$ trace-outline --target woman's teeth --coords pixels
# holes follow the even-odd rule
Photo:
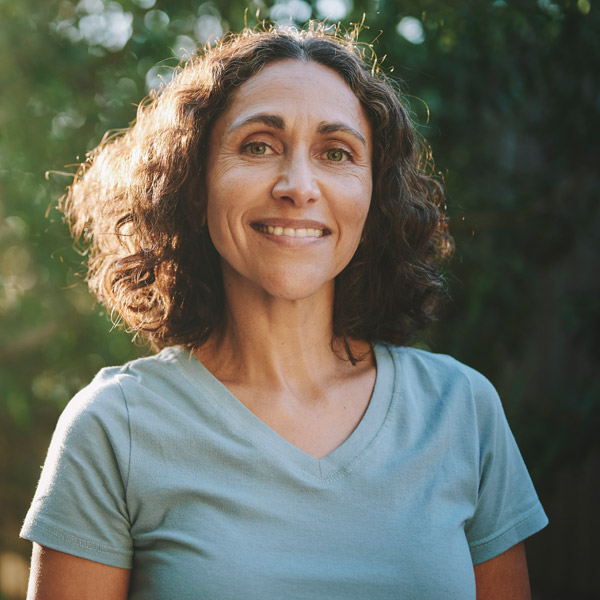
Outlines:
[[[323,229],[305,228],[298,228],[298,229],[286,227],[261,225],[263,224],[258,224],[254,226],[258,231],[279,236],[284,236],[301,238],[308,237],[321,237],[325,234]]]

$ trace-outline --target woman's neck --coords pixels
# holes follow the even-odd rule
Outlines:
[[[333,327],[333,304],[334,284],[328,285],[308,298],[292,300],[271,297],[261,290],[253,288],[228,293],[224,325],[211,339],[198,350],[197,355],[209,371],[225,384],[229,382],[264,386],[266,381],[274,389],[331,379],[331,374],[350,368],[342,342],[335,342],[332,349]],[[351,346],[358,355],[368,353],[370,347],[365,343],[352,342]]]
[[[256,288],[252,290],[237,290],[236,294],[229,293],[223,328],[195,353],[200,361],[243,404],[268,426],[296,447],[317,458],[323,457],[344,442],[360,421],[366,410],[375,384],[376,368],[373,354],[368,343],[352,341],[350,345],[353,354],[365,359],[354,365],[346,358],[343,343],[332,346],[333,329],[332,325],[334,285],[331,281],[331,285],[304,299],[292,301],[270,297]]]

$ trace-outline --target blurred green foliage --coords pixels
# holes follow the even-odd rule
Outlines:
[[[484,372],[498,387],[516,435],[534,477],[542,486],[557,466],[583,458],[595,443],[600,423],[600,382],[595,376],[600,356],[599,257],[600,217],[597,133],[600,129],[600,10],[589,0],[474,0],[452,3],[439,0],[304,0],[204,3],[187,0],[1,0],[0,5],[0,385],[0,546],[22,550],[14,538],[31,496],[55,420],[70,397],[104,365],[121,363],[148,351],[132,344],[126,332],[113,331],[109,314],[91,300],[84,284],[84,259],[74,249],[55,206],[72,172],[108,129],[122,128],[135,118],[136,104],[198,44],[257,22],[256,14],[285,22],[327,17],[348,24],[367,18],[361,39],[378,53],[386,73],[407,83],[403,88],[417,126],[433,148],[438,170],[447,184],[450,224],[458,250],[446,273],[450,296],[439,323],[421,344],[451,354]]]

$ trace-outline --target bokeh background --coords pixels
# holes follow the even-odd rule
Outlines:
[[[600,7],[591,0],[276,0],[231,1],[155,0],[0,0],[0,598],[23,598],[30,547],[17,534],[32,495],[53,427],[66,402],[104,365],[117,364],[148,352],[111,326],[110,315],[90,298],[84,283],[83,258],[74,249],[55,205],[74,170],[108,129],[122,128],[134,119],[137,102],[169,78],[175,66],[201,44],[213,41],[227,31],[257,24],[257,18],[301,25],[313,17],[347,25],[366,20],[360,39],[373,47],[387,75],[405,82],[403,89],[415,122],[433,148],[437,171],[447,184],[450,225],[458,249],[446,272],[449,294],[439,323],[418,343],[435,351],[448,353],[484,372],[498,388],[516,437],[551,520],[551,526],[527,543],[534,599],[600,599],[598,535],[600,531],[600,383],[597,373],[600,362],[599,158],[600,110]]]

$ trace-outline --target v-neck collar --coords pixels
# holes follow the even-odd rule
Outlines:
[[[350,470],[353,463],[366,453],[386,420],[392,399],[396,377],[394,363],[390,350],[384,344],[375,344],[374,352],[377,371],[374,389],[367,408],[361,420],[349,437],[338,447],[323,457],[316,458],[306,453],[281,436],[258,417],[240,401],[185,348],[173,348],[177,366],[191,384],[202,391],[203,395],[227,413],[227,417],[239,432],[259,446],[275,454],[282,460],[295,465],[302,470],[319,479],[337,478]]]

